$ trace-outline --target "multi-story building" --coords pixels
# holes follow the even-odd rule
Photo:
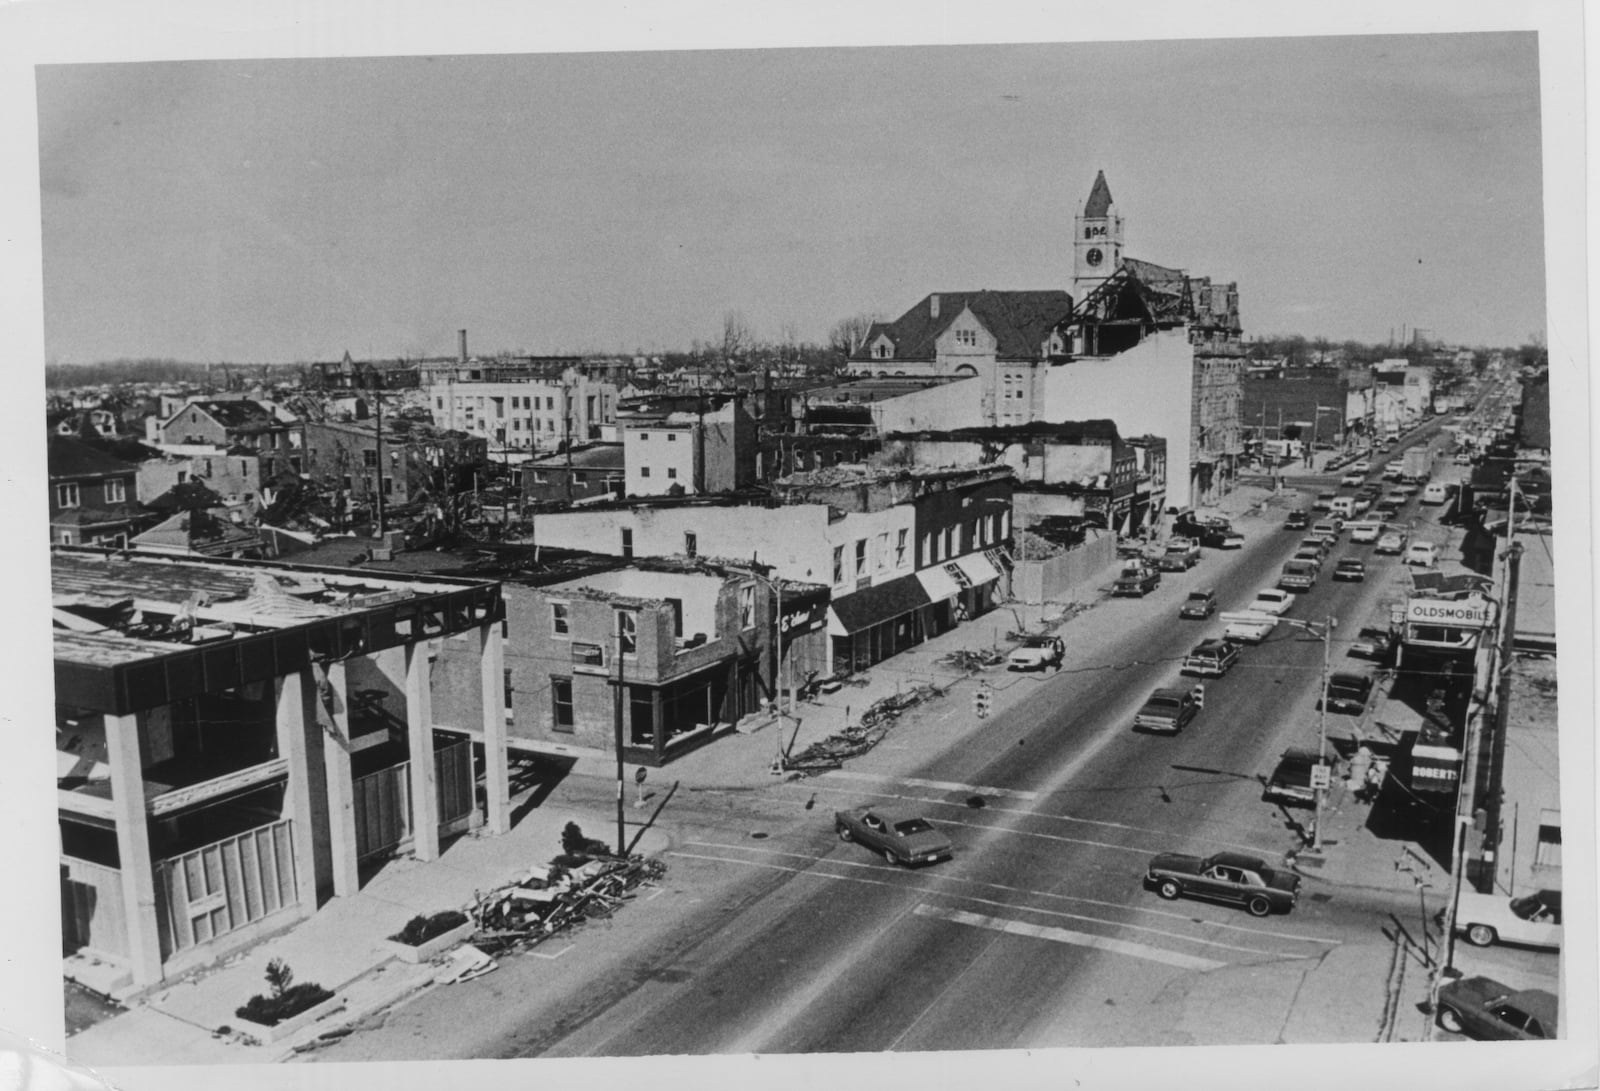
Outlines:
[[[381,492],[385,504],[404,505],[424,495],[436,495],[445,488],[440,475],[457,475],[487,463],[488,442],[480,436],[455,433],[401,419],[385,421],[381,435],[374,420],[345,422],[313,421],[305,423],[305,474],[321,486],[341,493],[353,504],[362,506],[375,502]]]
[[[494,834],[509,830],[499,586],[491,582],[301,570],[274,565],[56,550],[51,559],[63,927],[68,951],[122,968],[122,982],[146,987],[208,963],[314,913],[324,898],[358,891],[363,863],[407,847],[421,860],[438,857],[442,837],[484,822]],[[484,804],[478,805],[473,740],[483,743]],[[470,713],[450,700],[460,690],[475,695]]]
[[[56,544],[126,546],[131,535],[151,521],[137,503],[137,468],[72,437],[54,434],[47,437],[47,469],[49,481],[49,516],[51,541]]]
[[[624,455],[622,445],[617,443],[596,443],[570,447],[566,453],[527,461],[520,467],[523,501],[532,504],[584,501],[603,496],[620,498],[624,493]]]
[[[744,488],[756,481],[757,430],[755,422],[738,396],[727,398],[720,407],[706,411],[674,411],[663,416],[639,414],[620,421],[624,458],[624,492],[630,496],[714,494]]]
[[[442,365],[423,368],[423,387],[435,425],[486,439],[492,452],[550,452],[565,444],[582,443],[601,438],[601,427],[615,422],[619,396],[615,370],[586,368],[578,357],[516,357],[484,360],[467,357],[465,330],[462,330],[458,360]]]
[[[1299,438],[1309,446],[1355,444],[1372,434],[1374,426],[1374,386],[1370,370],[1363,368],[1304,367],[1298,368],[1250,369],[1241,379],[1242,398],[1241,425],[1257,440]]]
[[[766,508],[734,503],[667,503],[617,505],[543,514],[534,523],[533,538],[539,546],[612,553],[626,558],[702,554],[702,545],[723,557],[749,558],[787,580],[827,584],[831,595],[827,630],[832,638],[816,660],[795,658],[795,676],[868,667],[992,608],[1004,593],[1014,477],[1009,467],[997,466],[925,471],[842,466],[780,480],[774,487],[782,502]]]
[[[780,701],[779,685],[792,685],[793,642],[821,643],[827,588],[772,579],[753,570],[687,558],[638,562],[564,582],[529,588],[509,581],[506,592],[508,632],[516,653],[507,659],[516,737],[610,751],[620,729],[624,760],[658,767],[718,737],[745,717],[760,714]],[[816,660],[821,648],[797,654],[802,663]],[[621,723],[617,711],[617,686],[624,686]]]
[[[156,426],[156,442],[169,446],[202,446],[227,449],[242,447],[255,452],[261,458],[260,475],[269,481],[281,472],[297,474],[304,472],[305,426],[297,420],[287,420],[262,402],[246,399],[189,401]]]

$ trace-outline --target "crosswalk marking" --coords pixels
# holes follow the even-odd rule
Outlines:
[[[1058,927],[1032,924],[1027,922],[923,904],[918,905],[913,911],[918,915],[986,929],[1108,951],[1192,970],[1212,970],[1225,966],[1224,962],[1184,954],[1130,941],[1088,934]]]
[[[1012,789],[1003,787],[974,785],[957,782],[942,781],[907,777],[896,777],[849,770],[832,770],[821,775],[827,778],[840,778],[893,783],[946,791],[958,791],[1036,801],[1038,793],[1034,791]]]

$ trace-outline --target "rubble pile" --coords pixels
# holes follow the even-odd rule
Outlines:
[[[667,871],[664,862],[632,856],[585,859],[558,857],[548,866],[534,866],[509,883],[489,892],[475,892],[474,903],[467,911],[476,929],[470,945],[489,957],[521,951],[588,919],[609,917],[623,902],[636,896],[636,888],[654,883]],[[575,861],[571,868],[558,861]]]

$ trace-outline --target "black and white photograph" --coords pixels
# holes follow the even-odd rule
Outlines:
[[[25,1087],[699,1085],[1547,1088],[1596,1086],[1595,780],[1584,14],[1581,3],[1373,4],[1295,14],[1270,4],[1000,5],[550,6],[105,4],[63,0],[0,9],[7,146],[4,315],[12,335],[7,466],[12,611],[3,812],[10,889],[0,1048]]]

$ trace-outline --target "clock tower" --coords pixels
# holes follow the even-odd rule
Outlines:
[[[1080,214],[1075,217],[1073,298],[1074,304],[1079,303],[1120,267],[1123,251],[1123,220],[1116,212],[1103,170],[1098,172],[1089,196]]]

